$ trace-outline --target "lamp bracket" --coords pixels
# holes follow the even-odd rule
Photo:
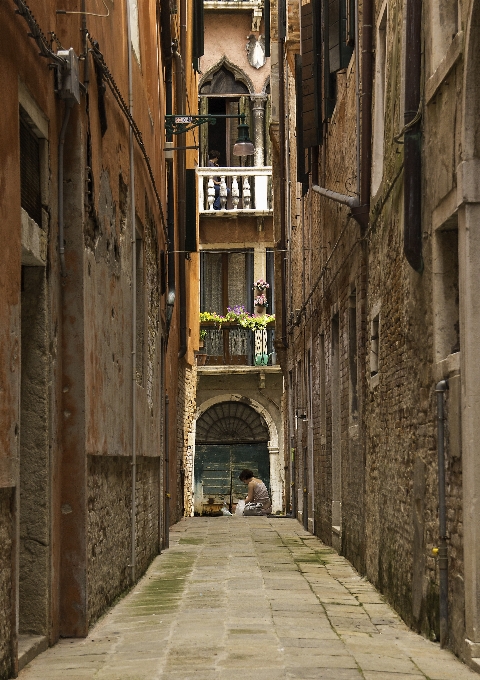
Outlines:
[[[233,118],[240,119],[243,125],[245,121],[245,114],[217,114],[213,115],[209,114],[201,115],[185,115],[167,114],[165,117],[165,128],[167,136],[183,134],[205,123],[213,125],[216,123],[217,118]]]

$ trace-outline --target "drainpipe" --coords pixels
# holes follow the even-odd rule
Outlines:
[[[88,91],[90,76],[90,67],[88,45],[88,34],[86,14],[86,0],[82,0],[81,6],[82,16],[82,31],[84,42],[83,52],[84,54],[84,80],[83,84],[86,91]]]
[[[132,272],[132,349],[131,353],[132,361],[132,409],[131,416],[132,438],[132,467],[131,532],[131,556],[130,565],[132,582],[135,582],[136,574],[136,325],[137,321],[136,296],[136,222],[135,189],[134,146],[133,130],[129,125],[129,172],[131,207],[131,238]],[[127,22],[127,46],[128,68],[128,96],[129,112],[133,117],[133,78],[132,71],[130,5],[131,0],[127,0],[126,4]]]
[[[351,196],[341,194],[337,192],[330,190],[324,188],[317,185],[313,185],[312,188],[315,192],[330,199],[348,206],[351,208],[358,207],[360,204],[359,198]]]
[[[406,43],[408,47],[405,58],[405,82],[404,141],[404,253],[408,262],[415,271],[419,272],[423,271],[421,196],[422,191],[421,142],[420,119],[414,121],[419,110],[421,99],[421,30],[422,4],[421,0],[407,0],[406,7]]]
[[[167,271],[168,287],[167,291],[166,328],[168,338],[174,307],[176,294],[175,283],[175,213],[174,200],[175,196],[174,187],[173,159],[167,159],[167,228],[168,242]],[[170,59],[166,65],[166,114],[170,116],[173,112],[172,104],[173,100],[172,67],[172,60]],[[169,134],[166,139],[167,142],[173,142],[173,135]]]
[[[177,193],[179,245],[179,284],[180,306],[180,345],[178,355],[179,360],[185,356],[187,349],[186,320],[186,277],[185,254],[185,230],[186,210],[185,183],[186,150],[182,148],[177,151]],[[175,61],[175,79],[176,113],[180,115],[184,114],[186,109],[186,96],[182,73],[183,69],[182,58],[175,43],[172,50]],[[186,19],[186,0],[181,0],[180,6],[181,20],[181,39],[182,51],[186,43],[186,27],[184,23]],[[178,142],[178,147],[184,147],[186,143],[186,134],[180,134]]]
[[[371,181],[371,151],[372,129],[372,93],[373,71],[373,0],[364,0],[362,8],[362,16],[363,20],[361,49],[362,53],[361,66],[361,86],[360,99],[361,131],[359,140],[360,148],[360,205],[352,211],[352,215],[363,228],[367,227],[369,218]],[[358,27],[358,2],[357,0],[355,22]],[[360,56],[357,51],[357,58]]]
[[[435,390],[437,397],[437,438],[438,460],[438,482],[439,504],[439,539],[438,556],[440,587],[440,645],[442,649],[446,646],[448,638],[448,565],[447,542],[446,509],[445,486],[445,462],[444,439],[444,394],[448,387],[448,380],[442,380],[436,386]]]
[[[357,186],[356,196],[345,195],[313,184],[312,189],[317,193],[336,202],[346,205],[352,210],[352,216],[363,228],[367,227],[370,205],[371,145],[371,133],[372,129],[371,118],[372,92],[372,0],[364,0],[363,6],[362,47],[362,89],[360,93],[360,50],[358,4],[358,0],[355,4],[355,43],[356,97],[356,164]]]
[[[169,434],[169,398],[167,394],[165,397],[165,471],[164,487],[165,493],[164,518],[165,516],[164,525],[164,549],[169,548],[169,533],[170,511],[170,492],[169,447],[169,443],[170,439]]]
[[[279,0],[278,7],[277,29],[278,35],[278,76],[279,98],[279,190],[280,216],[280,242],[279,247],[281,254],[281,283],[282,297],[281,340],[284,347],[288,349],[287,328],[287,314],[285,293],[287,281],[287,262],[286,251],[287,247],[286,228],[286,218],[285,165],[286,161],[285,154],[285,82],[284,57],[284,47],[286,32],[286,9],[285,0]]]
[[[58,142],[58,237],[60,264],[61,276],[66,277],[65,255],[64,234],[64,148],[66,133],[71,111],[73,104],[73,100],[66,100],[65,107],[64,116]]]

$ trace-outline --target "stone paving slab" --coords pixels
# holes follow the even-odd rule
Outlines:
[[[404,680],[478,680],[479,676],[445,650],[410,631],[370,583],[360,576],[346,560],[305,531],[294,519],[221,517],[185,519],[171,529],[170,549],[155,559],[144,578],[81,640],[63,640],[30,663],[19,675],[20,680],[191,680]]]

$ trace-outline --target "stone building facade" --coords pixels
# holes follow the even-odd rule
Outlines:
[[[237,474],[244,468],[250,468],[264,479],[271,493],[274,511],[281,512],[284,506],[283,376],[276,360],[274,346],[274,297],[271,162],[272,153],[268,125],[271,116],[270,79],[270,60],[266,51],[263,2],[239,3],[234,0],[218,1],[206,0],[204,6],[205,48],[199,64],[201,73],[198,86],[199,113],[217,118],[214,125],[202,124],[198,132],[199,150],[197,185],[199,225],[198,300],[202,315],[195,373],[187,375],[184,447],[185,509],[186,515],[218,513],[225,502],[232,511],[238,499],[246,494]],[[225,319],[229,309],[245,309],[249,317],[264,318],[265,311],[273,320],[259,329],[243,326],[238,317]],[[255,148],[250,155],[237,156],[235,148],[242,119]],[[254,300],[260,293],[253,285],[260,280],[268,281],[269,287],[262,289],[268,299],[267,306],[257,307]],[[218,153],[218,168],[209,167],[209,154],[212,150]],[[191,403],[191,388],[195,389]]]
[[[3,36],[0,51],[0,79],[5,117],[0,132],[0,204],[2,249],[0,327],[0,678],[14,677],[25,660],[63,636],[83,636],[109,605],[142,575],[151,560],[168,541],[168,526],[181,517],[177,411],[184,408],[178,394],[178,372],[190,370],[194,357],[189,337],[190,261],[186,260],[182,203],[185,191],[184,168],[194,163],[185,150],[173,152],[173,160],[165,157],[165,113],[180,112],[185,98],[196,106],[196,78],[192,69],[192,45],[186,34],[187,1],[173,15],[169,3],[106,2],[104,11],[84,0],[78,4],[15,0],[1,0]]]
[[[316,0],[275,5],[272,11],[272,138],[275,197],[274,240],[286,254],[284,270],[279,253],[276,260],[277,349],[288,391],[285,437],[291,450],[286,488],[293,488],[288,503],[303,525],[342,553],[375,584],[411,627],[446,644],[469,664],[480,669],[478,500],[477,393],[478,312],[476,276],[479,186],[478,157],[479,58],[478,21],[480,5],[476,0],[415,3],[408,0],[361,0],[336,3]],[[439,495],[437,396],[445,410],[445,506]],[[441,568],[448,565],[448,621],[440,614]],[[447,531],[443,542],[439,517],[444,506]]]

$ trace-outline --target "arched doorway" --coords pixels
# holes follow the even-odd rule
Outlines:
[[[196,426],[195,461],[194,465],[195,513],[201,515],[218,513],[225,502],[231,510],[235,506],[238,500],[245,497],[245,486],[238,478],[240,471],[246,468],[251,469],[255,475],[262,479],[269,489],[270,477],[270,468],[268,442],[269,438],[269,431],[263,417],[249,405],[239,402],[221,402],[210,407],[198,418]]]

